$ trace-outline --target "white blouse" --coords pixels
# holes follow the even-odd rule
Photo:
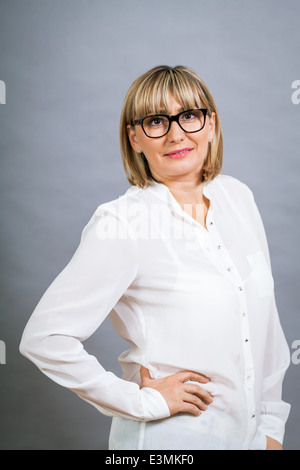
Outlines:
[[[204,186],[204,194],[210,201],[206,229],[181,207],[164,184],[153,182],[145,189],[130,187],[124,195],[113,201],[100,205],[83,231],[80,243],[72,259],[44,294],[25,328],[20,347],[21,353],[36,364],[45,374],[59,384],[70,389],[106,415],[113,416],[109,449],[225,449],[230,450],[265,449],[267,435],[281,442],[291,406],[282,401],[282,382],[290,361],[290,354],[280,323],[276,307],[267,243],[262,222],[251,192],[245,184],[229,176],[221,175]],[[166,402],[159,392],[150,388],[140,388],[140,365],[147,367],[153,378],[159,378],[184,370],[192,370],[206,375],[212,380],[203,386],[213,395],[213,403],[198,417],[185,412],[171,416]],[[101,324],[108,314],[118,335],[128,341],[129,349],[118,357],[124,374],[121,378],[103,368],[96,357],[88,354],[82,344]]]

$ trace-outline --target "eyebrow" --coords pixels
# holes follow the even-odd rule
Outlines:
[[[158,110],[160,111],[156,114],[169,115],[165,110]],[[178,114],[185,111],[187,109],[183,108],[180,108],[178,112],[175,114]]]

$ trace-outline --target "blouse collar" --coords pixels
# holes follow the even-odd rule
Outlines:
[[[160,199],[163,201],[168,203],[173,206],[175,205],[179,205],[179,204],[173,195],[170,190],[165,184],[157,182],[153,180],[151,180],[148,189],[153,193]],[[211,190],[212,180],[211,182],[205,183],[203,187],[203,193],[210,201],[211,203]]]
[[[162,201],[168,204],[173,214],[177,214],[178,216],[187,220],[195,226],[199,227],[199,223],[192,218],[191,215],[187,214],[182,208],[178,202],[172,194],[169,188],[165,184],[157,182],[152,180],[149,185],[147,189],[151,191],[152,193]],[[213,181],[205,183],[203,189],[203,193],[210,201],[209,211],[210,217],[213,217],[213,202],[211,193],[211,189],[213,182]]]

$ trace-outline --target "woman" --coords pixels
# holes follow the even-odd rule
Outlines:
[[[290,406],[281,400],[282,383],[290,358],[276,309],[267,243],[262,223],[251,192],[245,185],[232,177],[220,175],[222,163],[222,136],[217,107],[204,82],[189,68],[160,66],[154,68],[137,79],[128,91],[122,112],[120,129],[122,154],[125,170],[132,187],[119,199],[100,205],[83,231],[81,241],[74,257],[45,293],[28,323],[19,349],[54,381],[68,388],[113,419],[110,437],[110,449],[211,449],[216,450],[281,449]],[[119,358],[123,371],[122,380],[102,367],[98,361],[84,350],[82,342],[92,334],[109,314],[117,333],[128,341],[130,346]]]

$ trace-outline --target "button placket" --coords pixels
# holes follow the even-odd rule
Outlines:
[[[244,282],[240,276],[238,270],[236,269],[231,257],[224,246],[220,237],[216,226],[214,222],[211,218],[207,218],[207,227],[213,247],[213,254],[215,262],[224,275],[232,282],[237,294],[240,307],[240,311],[241,345],[243,353],[244,365],[244,387],[247,406],[247,412],[249,429],[248,430],[250,434],[256,425],[255,396],[254,383],[255,385],[255,378],[254,363],[252,349],[252,345],[250,333],[250,327],[248,315],[248,310],[247,299]]]
[[[225,271],[228,276],[228,278],[234,285],[241,282],[240,277],[232,262],[232,260],[229,254],[225,248],[222,241],[215,224],[211,217],[208,221],[207,219],[208,232],[211,238],[212,243],[211,248],[207,247],[207,252],[213,252],[214,256],[215,262],[219,268],[223,272]],[[243,288],[243,284],[241,284],[241,291]]]
[[[241,316],[240,314],[241,337],[242,346],[244,361],[244,372],[245,390],[247,402],[248,416],[252,416],[255,408],[254,385],[255,379],[253,358],[251,345],[250,328],[247,312],[247,300],[244,282],[241,278],[238,271],[235,267],[230,255],[224,247],[213,220],[209,219],[207,222],[209,236],[211,243],[211,249],[210,256],[214,256],[215,262],[226,276],[232,283],[237,292],[240,308]],[[206,245],[207,249],[209,246],[207,243]]]
[[[224,250],[222,250],[223,245],[220,237],[216,228],[213,217],[213,214],[210,210],[206,221],[207,229],[207,233],[210,243],[207,244],[206,248],[206,252],[209,253],[210,257],[213,257],[219,269],[222,269],[222,264],[226,262],[226,254]],[[227,262],[229,267],[228,260]]]

